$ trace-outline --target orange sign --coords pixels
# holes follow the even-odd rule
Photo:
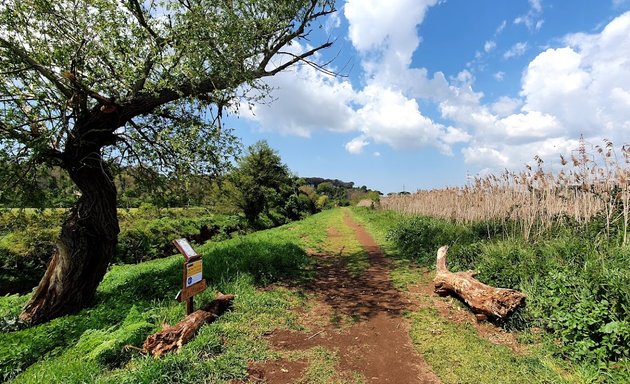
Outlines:
[[[201,281],[202,279],[202,261],[203,260],[199,259],[194,261],[185,263],[185,276],[184,287],[189,287]]]

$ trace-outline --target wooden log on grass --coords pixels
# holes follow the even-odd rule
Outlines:
[[[477,316],[478,319],[483,319],[483,316],[495,319],[505,319],[525,302],[525,295],[518,291],[510,289],[492,287],[482,283],[473,277],[477,274],[472,271],[454,273],[449,271],[447,267],[446,258],[448,250],[448,246],[443,246],[438,250],[437,257],[437,271],[434,280],[434,291],[441,296],[452,295],[462,299],[471,309],[474,313],[482,316]]]
[[[154,357],[158,357],[170,351],[178,349],[193,338],[199,328],[207,323],[211,323],[231,307],[235,295],[229,295],[219,294],[215,299],[205,306],[189,315],[177,324],[170,326],[166,324],[161,331],[149,336],[145,341],[143,345],[142,351],[146,353],[151,353]]]

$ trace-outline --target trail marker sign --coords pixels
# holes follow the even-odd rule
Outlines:
[[[173,243],[178,250],[183,254],[187,261],[192,260],[190,259],[200,258],[200,256],[192,247],[189,243],[187,239],[183,238],[179,238],[181,239],[177,239],[173,240]]]
[[[173,240],[173,243],[178,250],[183,254],[186,259],[183,265],[183,279],[182,290],[179,291],[176,297],[179,302],[186,301],[187,303],[187,315],[191,314],[193,311],[193,296],[205,290],[207,286],[206,280],[202,277],[203,268],[201,256],[195,251],[185,238]]]
[[[184,288],[188,288],[192,286],[197,283],[201,282],[202,278],[202,259],[198,259],[196,260],[187,262],[185,265],[186,273],[186,278],[184,284]]]

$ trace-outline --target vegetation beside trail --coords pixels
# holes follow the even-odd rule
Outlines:
[[[137,263],[171,255],[173,250],[170,240],[181,237],[186,237],[199,244],[211,239],[222,240],[247,231],[249,225],[238,215],[218,215],[201,208],[184,209],[180,208],[162,209],[148,207],[140,209],[119,210],[121,232],[119,236],[116,253],[111,263],[117,264],[128,263]],[[62,220],[65,214],[64,209],[48,210],[7,210],[0,213],[0,264],[2,268],[0,274],[0,294],[13,293],[23,293],[32,289],[44,273],[47,264],[54,251]]]
[[[147,357],[123,346],[130,345],[139,346],[146,336],[159,329],[164,321],[172,324],[183,318],[185,308],[173,299],[181,284],[182,256],[174,256],[133,265],[113,266],[99,288],[95,305],[76,314],[59,318],[39,326],[23,329],[14,320],[29,295],[13,295],[0,298],[0,316],[3,320],[0,336],[0,368],[3,380],[13,380],[17,383],[71,383],[78,382],[115,383],[226,382],[246,378],[248,363],[280,358],[279,354],[271,350],[262,336],[278,328],[306,331],[290,309],[309,307],[309,298],[298,289],[285,287],[284,281],[293,286],[311,278],[312,261],[306,251],[323,252],[345,258],[352,273],[360,273],[366,267],[365,254],[353,234],[343,223],[344,208],[325,211],[298,222],[232,239],[195,247],[204,258],[204,276],[209,282],[209,289],[194,299],[197,304],[211,300],[216,291],[237,294],[234,309],[212,324],[202,327],[197,337],[180,351],[158,359]],[[316,348],[283,357],[308,361],[304,379],[309,383],[325,383],[335,378],[336,354],[324,348]],[[381,241],[394,214],[388,212],[374,212],[367,210],[351,211]],[[399,279],[405,273],[417,281],[417,270],[410,264],[400,263],[394,277]],[[482,339],[475,336],[468,342],[477,343]],[[479,383],[492,383],[481,376]],[[359,377],[343,382],[361,382]]]
[[[630,249],[614,239],[610,242],[603,231],[606,227],[605,217],[593,218],[586,231],[583,225],[555,227],[553,231],[538,234],[536,238],[528,241],[511,233],[509,225],[501,227],[492,222],[454,223],[448,220],[417,216],[407,216],[388,211],[381,212],[365,211],[361,214],[367,225],[380,228],[378,238],[398,256],[397,265],[406,266],[410,262],[429,269],[435,269],[436,250],[443,244],[451,245],[448,258],[449,268],[454,271],[474,270],[479,272],[477,278],[487,284],[520,290],[527,294],[527,305],[501,326],[523,331],[523,338],[537,340],[542,336],[548,350],[558,356],[573,361],[587,382],[630,382],[630,266]],[[403,285],[409,282],[409,277],[395,271],[394,275]]]
[[[55,382],[140,383],[194,382],[205,381],[220,383],[246,378],[248,363],[282,358],[297,358],[308,361],[305,382],[322,383],[335,376],[335,352],[320,348],[282,356],[270,349],[263,336],[276,328],[306,331],[291,308],[309,307],[309,297],[295,287],[312,277],[312,260],[306,252],[323,252],[345,258],[352,273],[361,273],[367,265],[364,252],[343,222],[347,209],[334,209],[276,228],[195,247],[204,257],[204,276],[209,282],[209,289],[194,299],[196,303],[209,301],[217,291],[237,294],[234,310],[212,324],[202,327],[197,337],[179,352],[157,359],[142,356],[125,345],[140,346],[145,337],[160,328],[163,322],[175,323],[184,317],[184,306],[175,301],[174,297],[181,284],[182,256],[174,256],[133,265],[113,266],[99,288],[95,305],[74,315],[62,317],[36,327],[22,329],[15,319],[29,295],[13,295],[0,298],[0,316],[3,320],[0,336],[0,368],[3,380],[13,380],[17,383]],[[443,317],[434,310],[423,306],[409,314],[412,341],[444,383],[476,382],[480,383],[521,382],[523,377],[534,383],[576,382],[627,382],[622,359],[610,365],[579,359],[573,363],[563,362],[552,355],[563,355],[563,347],[553,332],[542,338],[537,331],[518,331],[519,337],[526,344],[518,354],[506,347],[489,343],[471,327]],[[393,282],[399,289],[406,290],[419,284],[429,284],[430,274],[416,261],[421,259],[401,251],[393,234],[414,220],[389,211],[351,209],[353,216],[370,231],[394,261]],[[490,265],[492,253],[484,253],[504,240],[481,241],[485,248],[473,265]],[[517,316],[515,323],[531,321],[530,312],[537,307],[532,294],[526,311]],[[453,266],[467,248],[458,242],[452,254]],[[494,272],[511,271],[519,266],[494,263]],[[433,225],[450,227],[436,221]],[[485,276],[493,276],[487,268]]]
[[[124,351],[122,347],[128,344],[138,346],[148,335],[161,327],[163,320],[173,324],[183,318],[185,307],[173,300],[181,284],[182,256],[175,256],[134,265],[113,266],[99,288],[95,305],[76,314],[59,318],[42,325],[25,329],[11,329],[20,326],[13,322],[29,295],[0,297],[0,313],[4,333],[0,334],[0,376],[6,381],[21,372],[15,382],[36,383],[46,376],[46,382],[117,382],[121,383],[188,382],[199,381],[223,382],[246,376],[247,362],[269,358],[271,354],[261,336],[277,327],[296,327],[296,316],[286,309],[301,305],[304,299],[298,294],[282,288],[259,291],[255,288],[289,278],[307,278],[310,261],[303,249],[320,247],[326,237],[327,216],[331,214],[327,212],[298,223],[229,240],[195,247],[204,258],[204,275],[210,287],[194,300],[197,304],[211,300],[216,291],[236,294],[235,309],[211,325],[203,327],[196,339],[184,348],[181,353],[171,354],[160,360],[142,356],[132,351]]]

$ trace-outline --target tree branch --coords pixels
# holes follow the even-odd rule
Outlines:
[[[258,67],[258,72],[264,73],[266,67],[269,62],[277,52],[295,38],[302,37],[308,24],[319,17],[331,14],[336,11],[333,6],[330,10],[323,9],[321,12],[313,13],[318,3],[318,0],[311,0],[311,4],[309,8],[305,13],[303,18],[296,30],[283,36],[282,34],[273,42]],[[329,46],[333,43],[328,42]]]
[[[293,58],[287,62],[277,67],[270,71],[266,71],[266,70],[259,74],[259,77],[265,77],[272,76],[286,69],[294,64],[298,62],[303,61],[310,65],[315,66],[315,68],[323,70],[326,74],[326,72],[334,73],[324,69],[316,64],[304,59],[311,56],[318,51],[330,47],[332,44],[332,42],[326,42],[326,43],[318,47],[312,49],[299,55],[292,54],[287,52],[282,52],[282,54],[287,54],[293,56]]]
[[[151,35],[156,42],[158,49],[158,53],[165,46],[165,40],[152,29],[147,22],[141,7],[137,0],[129,0],[129,9],[136,18],[141,26]],[[132,93],[134,96],[143,89],[147,79],[154,65],[154,53],[149,53],[144,63],[142,75],[134,83]]]
[[[26,51],[1,37],[0,38],[0,43],[20,58],[24,62],[28,64],[43,76],[53,83],[58,90],[67,98],[70,99],[74,94],[60,82],[62,81],[51,71],[47,68],[37,62],[31,57],[30,57]]]
[[[141,6],[137,0],[128,0],[129,4],[129,8],[132,13],[136,18],[141,26],[146,29],[149,34],[154,38],[159,45],[163,40],[148,24],[146,20]]]

